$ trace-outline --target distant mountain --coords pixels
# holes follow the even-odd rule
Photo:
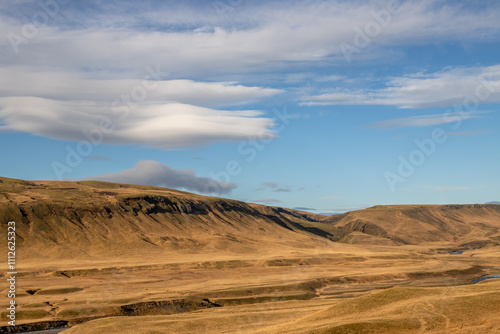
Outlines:
[[[457,245],[472,243],[479,245],[488,243],[497,244],[500,239],[500,207],[496,205],[483,204],[473,204],[469,205],[400,205],[376,206],[362,210],[348,212],[343,214],[330,216],[321,220],[322,223],[329,224],[338,231],[328,230],[342,242],[358,244],[376,242],[411,244],[418,244],[424,242],[439,242],[454,241]]]
[[[495,201],[486,203],[487,204],[496,204],[500,205],[500,201]]]

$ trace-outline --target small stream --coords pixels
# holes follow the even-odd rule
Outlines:
[[[488,276],[484,276],[478,279],[471,281],[475,284],[486,280],[493,279],[500,279],[500,275],[486,275]]]
[[[472,283],[476,284],[483,281],[491,279],[500,279],[500,274],[495,274],[497,275],[487,275],[477,279],[473,280]],[[460,250],[456,250],[449,253],[451,255],[461,255],[466,251]],[[500,267],[496,266],[482,266],[485,268],[500,268]],[[476,254],[472,254],[471,256],[475,255]]]
[[[64,327],[66,328],[59,328],[36,331],[20,332],[17,333],[20,334],[56,334],[68,329],[70,328],[68,327]]]

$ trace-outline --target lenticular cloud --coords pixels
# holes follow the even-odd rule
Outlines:
[[[236,187],[235,183],[218,181],[207,177],[200,177],[196,176],[194,171],[189,169],[175,169],[155,161],[147,160],[136,163],[133,168],[119,172],[106,174],[88,178],[90,180],[97,180],[110,182],[143,185],[159,186],[179,189],[184,189],[201,193],[210,194],[223,194],[228,193]]]

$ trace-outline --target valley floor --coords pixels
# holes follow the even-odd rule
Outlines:
[[[415,333],[423,331],[434,333],[500,333],[500,281],[492,279],[474,285],[472,281],[486,275],[500,273],[498,260],[500,247],[489,247],[451,255],[450,250],[430,244],[423,246],[365,246],[330,243],[325,247],[306,250],[284,249],[280,252],[247,254],[190,254],[174,253],[129,259],[94,259],[90,262],[69,260],[54,262],[22,261],[22,274],[18,281],[18,323],[36,323],[62,320],[72,327],[63,333],[287,333]]]

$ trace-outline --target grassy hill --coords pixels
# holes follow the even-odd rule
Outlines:
[[[421,205],[379,206],[328,217],[284,208],[265,206],[220,198],[203,196],[165,188],[96,182],[26,181],[0,178],[0,218],[2,235],[6,235],[6,221],[16,221],[16,261],[18,276],[16,291],[18,331],[65,326],[75,326],[67,333],[135,333],[139,332],[216,333],[411,333],[424,331],[448,333],[496,332],[500,327],[498,289],[498,281],[490,280],[473,285],[473,280],[491,274],[498,275],[500,205]],[[5,311],[0,311],[0,333],[9,333]],[[2,285],[0,294],[7,296],[7,285]],[[6,250],[6,238],[1,238],[0,246]]]
[[[424,242],[454,242],[460,247],[466,248],[484,246],[488,244],[500,244],[500,205],[488,204],[472,204],[470,205],[407,205],[377,206],[366,209],[323,218],[321,222],[337,228],[336,234],[339,241],[351,243],[363,243],[368,242],[372,239],[365,237],[368,235],[389,241],[395,244],[420,244]]]
[[[177,251],[193,253],[211,251],[246,253],[285,247],[292,248],[309,248],[332,241],[355,244],[383,244],[387,245],[418,244],[429,242],[445,242],[459,248],[481,247],[498,244],[500,240],[500,205],[431,205],[379,206],[328,217],[294,210],[247,203],[233,200],[198,195],[164,188],[89,181],[80,182],[26,181],[0,178],[0,221],[17,221],[18,242],[23,248],[22,256],[32,259],[40,256],[56,258],[79,257],[126,256]]]
[[[88,181],[80,182],[25,181],[0,178],[0,221],[16,221],[18,242],[23,249],[21,256],[32,259],[39,256],[45,258],[138,256],[144,254],[180,251],[195,253],[207,251],[248,252],[277,247],[313,247],[323,232],[300,225],[323,217],[288,209],[269,207],[225,199],[197,195],[163,188]]]

